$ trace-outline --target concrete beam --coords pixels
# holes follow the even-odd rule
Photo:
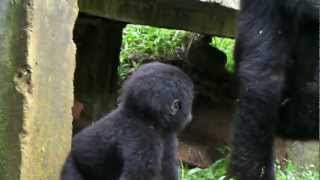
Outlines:
[[[0,180],[58,180],[61,167],[70,148],[72,119],[71,114],[71,108],[73,101],[73,78],[75,59],[75,47],[72,40],[72,31],[78,11],[76,0],[57,0],[53,1],[47,0],[0,0],[0,97]]]
[[[237,9],[237,10],[240,9],[240,0],[199,0],[203,2],[217,3],[222,5],[223,6],[230,8]]]
[[[233,37],[235,33],[235,20],[237,12],[236,8],[238,8],[238,0],[223,0],[225,1],[217,0],[89,0],[78,0],[80,11],[86,13],[97,16],[103,17],[135,24],[151,25],[161,27],[191,31],[200,33],[204,33],[222,36]]]

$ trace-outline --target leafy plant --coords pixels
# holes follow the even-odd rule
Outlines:
[[[120,65],[118,70],[121,78],[123,78],[129,73],[140,65],[140,62],[135,62],[130,60],[132,56],[139,54],[140,55],[145,55],[157,57],[170,57],[175,55],[176,49],[180,47],[185,39],[187,33],[186,31],[163,29],[165,28],[158,28],[149,26],[135,25],[127,25],[123,32],[123,38],[120,56]]]
[[[182,180],[230,180],[226,178],[227,173],[226,170],[229,162],[228,161],[228,157],[215,161],[210,167],[203,169],[199,168],[195,168],[189,169],[184,166],[183,163],[180,163],[181,172],[180,174]],[[299,168],[290,161],[287,161],[285,167],[281,167],[278,162],[275,164],[276,170],[276,176],[278,180],[319,180],[320,176],[319,175],[319,170],[313,166],[311,166],[307,168]]]
[[[180,30],[173,30],[162,28],[158,28],[149,26],[137,25],[127,25],[123,32],[123,39],[120,56],[120,65],[118,71],[122,80],[129,73],[138,67],[142,62],[137,62],[131,61],[132,57],[136,55],[140,55],[141,56],[146,55],[154,57],[173,57],[177,54],[177,49],[182,48],[188,37],[189,32]],[[234,40],[226,38],[213,37],[211,45],[216,47],[225,52],[227,56],[227,61],[226,68],[231,72],[235,71],[234,70],[233,52]]]
[[[233,56],[233,52],[235,41],[234,39],[229,38],[213,37],[210,45],[216,47],[222,51],[227,55],[227,59],[226,68],[229,72],[234,72],[235,68],[235,65]]]

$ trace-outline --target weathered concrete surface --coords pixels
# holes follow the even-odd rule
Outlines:
[[[22,33],[22,29],[25,25],[25,20],[20,17],[25,17],[25,12],[22,6],[21,1],[17,1],[16,4],[12,4],[10,0],[1,0],[0,3],[0,73],[1,71],[0,80],[0,147],[0,180],[17,180],[19,177],[19,166],[21,162],[21,148],[19,134],[22,130],[23,104],[23,98],[16,88],[14,78],[16,76],[18,67],[24,66],[23,63],[25,47],[19,47],[19,44],[22,44],[26,42],[26,36]]]
[[[199,0],[205,2],[217,3],[230,8],[236,9],[240,9],[240,0]]]
[[[310,168],[317,169],[319,172],[320,164],[320,158],[319,154],[320,148],[319,141],[307,142],[292,141],[287,143],[288,145],[288,158],[294,162],[292,163],[299,165],[299,168]]]
[[[0,97],[0,180],[58,180],[59,172],[70,147],[71,129],[71,108],[73,100],[73,78],[75,49],[72,40],[72,30],[78,10],[74,0],[65,1],[61,0],[50,1],[46,0],[0,0]]]
[[[233,8],[238,8],[238,0],[211,0],[208,2],[204,2],[209,0],[132,0],[119,0],[115,1],[111,0],[78,0],[80,11],[90,14],[135,24],[139,24],[150,25],[169,28],[185,30],[222,36],[233,37],[235,33],[235,18],[238,11]]]
[[[117,69],[119,62],[119,58],[122,39],[122,31],[125,26],[125,23],[108,19],[85,15],[80,13],[76,22],[74,33],[74,40],[77,46],[76,65],[74,84],[75,88],[74,95],[75,93],[74,116],[74,133],[75,133],[97,120],[103,115],[115,107],[116,103],[118,86],[118,78]]]

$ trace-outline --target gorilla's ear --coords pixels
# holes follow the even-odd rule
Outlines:
[[[174,115],[181,109],[181,105],[180,100],[176,99],[172,102],[170,109],[170,112],[168,112],[172,115]]]

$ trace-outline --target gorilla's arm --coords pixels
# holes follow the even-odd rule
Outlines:
[[[120,180],[160,180],[161,164],[161,154],[163,147],[159,145],[161,144],[160,140],[157,137],[151,136],[148,137],[147,135],[143,138],[139,137],[138,141],[134,140],[126,141],[126,143],[122,145],[121,150],[123,151],[122,154],[124,161],[122,172],[121,177],[120,175]],[[134,137],[134,134],[131,135]]]
[[[178,174],[178,164],[176,156],[177,148],[177,142],[176,135],[174,134],[169,134],[165,137],[164,138],[164,150],[162,162],[162,179],[165,180],[178,180],[179,175]]]
[[[97,179],[102,176],[99,173],[105,168],[103,162],[109,160],[108,156],[114,156],[114,153],[112,151],[113,142],[111,142],[109,137],[112,136],[108,133],[102,134],[102,130],[107,126],[104,123],[108,121],[100,121],[95,124],[95,126],[91,126],[83,130],[74,137],[72,141],[72,146],[71,151],[67,159],[62,171],[61,176],[61,180],[78,180]]]
[[[63,168],[61,175],[61,180],[84,180],[76,166],[75,162],[74,161],[74,160],[71,155],[70,155],[67,160]]]

